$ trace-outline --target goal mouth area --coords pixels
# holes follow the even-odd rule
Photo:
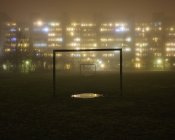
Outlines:
[[[106,52],[104,51],[111,52],[119,52],[119,57],[120,65],[118,65],[119,67],[119,73],[120,75],[119,80],[120,84],[119,85],[120,93],[121,97],[123,93],[123,63],[122,52],[122,48],[109,48],[107,49],[77,49],[79,50],[73,49],[59,49],[53,50],[53,95],[55,98],[56,94],[56,90],[57,90],[56,86],[57,80],[56,81],[56,76],[60,74],[61,73],[57,73],[56,68],[56,62],[57,64],[56,57],[57,57],[56,53],[67,53],[74,52],[78,53],[83,52]],[[88,63],[90,64],[86,64],[84,65],[89,65],[89,66],[93,65],[94,69],[93,74],[91,72],[90,75],[93,75],[95,73],[96,76],[96,71],[97,71],[96,67],[97,66],[90,62]],[[97,93],[92,93],[92,96],[91,94],[86,98],[93,98],[102,97],[96,94]],[[83,98],[83,95],[87,93],[83,93],[80,95],[71,95],[71,96],[79,98]],[[99,86],[97,86],[94,91],[100,91],[99,88]],[[85,73],[89,76],[89,71],[86,70]],[[77,89],[73,91],[73,92],[78,90],[81,90],[82,92],[82,89],[75,88]],[[81,64],[80,66],[80,73],[81,71]],[[60,90],[60,94],[62,92],[61,88]],[[101,64],[101,62],[97,62],[100,64]],[[60,58],[60,62],[62,61]],[[59,89],[57,92],[59,93]],[[81,72],[84,73],[84,71]],[[105,66],[100,66],[103,67]],[[84,88],[83,91],[85,90]],[[75,79],[77,79],[76,77]],[[88,91],[87,89],[86,91]],[[59,60],[58,61],[59,63]]]
[[[92,99],[96,98],[103,97],[103,94],[93,93],[78,93],[80,94],[75,94],[71,95],[71,98],[75,98],[84,99]]]

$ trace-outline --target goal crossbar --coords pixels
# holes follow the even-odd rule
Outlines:
[[[64,52],[91,52],[98,51],[96,52],[111,51],[119,51],[120,53],[120,94],[122,97],[123,93],[123,59],[122,52],[122,48],[118,48],[114,49],[116,48],[112,48],[110,49],[78,49],[80,50],[72,49],[61,49],[53,50],[53,96],[56,96],[56,53],[61,52],[59,53]]]

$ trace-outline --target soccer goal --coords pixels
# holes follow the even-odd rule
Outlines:
[[[112,64],[114,65],[110,66],[110,71],[114,66],[119,68],[119,84],[116,83],[116,86],[119,86],[121,97],[123,94],[123,64],[122,53],[122,49],[120,48],[114,48],[110,49],[78,49],[80,50],[74,49],[65,49],[53,50],[53,96],[56,96],[56,92],[60,93],[58,88],[58,91],[56,90],[58,85],[60,84],[60,80],[59,82],[56,77],[62,72],[56,70],[59,69],[59,65],[60,67],[64,67],[68,72],[72,71],[70,70],[74,65],[74,69],[79,69],[79,74],[88,76],[91,75],[96,75],[97,71],[100,71],[101,73],[105,71],[105,66],[101,61],[101,60],[94,58],[93,63],[89,63],[83,61],[83,63],[81,62],[78,63],[73,61],[72,58],[70,63],[68,63],[64,64],[66,58],[62,57],[63,58],[57,58],[58,54],[63,54],[72,53],[72,56],[74,52],[76,54],[75,56],[79,57],[79,54],[77,53],[96,53],[111,52],[119,54],[119,60],[115,60],[114,63],[116,63],[116,65]],[[77,82],[75,81],[79,78],[76,78],[75,76],[73,81]],[[66,88],[66,85],[63,87]],[[87,61],[89,62],[91,60]],[[106,62],[107,64],[107,59]],[[90,58],[86,58],[88,59]],[[62,87],[58,87],[60,88]],[[89,88],[91,88],[90,86]],[[86,78],[85,79],[86,81]]]

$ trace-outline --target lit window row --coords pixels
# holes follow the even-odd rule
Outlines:
[[[34,43],[34,47],[47,47],[47,44],[45,43]]]
[[[88,48],[92,47],[94,47],[92,48],[97,47],[97,43],[81,43],[81,49],[82,47],[87,48],[88,46]]]
[[[63,38],[49,38],[48,41],[55,42],[62,42],[63,40]]]
[[[14,22],[9,22],[5,24],[8,26],[14,26],[18,25]]]
[[[103,32],[110,32],[114,30],[113,28],[101,28],[100,31]]]
[[[49,25],[55,27],[56,26],[60,26],[60,23],[58,22],[50,22]]]
[[[70,46],[75,47],[80,46],[80,43],[76,43],[74,42],[67,45]]]
[[[92,57],[96,57],[96,54],[92,53],[93,54],[83,54],[77,53],[73,53],[69,55],[72,57],[89,57],[87,58]]]
[[[61,47],[61,45],[56,43],[52,43],[47,45],[49,46],[47,47]]]
[[[175,31],[175,28],[174,27],[170,27],[169,29],[168,27],[168,31],[172,31],[171,32]]]
[[[103,57],[114,57],[116,55],[112,53],[110,54],[103,54]]]
[[[171,43],[166,43],[166,46],[175,46],[175,42],[169,42]]]
[[[19,42],[18,47],[22,47],[25,48],[29,47],[29,44],[27,43],[20,43]]]
[[[168,36],[173,36],[174,38],[175,34],[175,33],[168,33]]]
[[[144,47],[148,46],[148,43],[136,43],[136,46],[139,47]]]
[[[152,29],[149,27],[143,27],[145,28],[141,27],[137,27],[136,26],[135,31],[144,32],[148,32]]]
[[[84,27],[92,27],[96,25],[92,23],[91,23],[82,23],[81,26]]]
[[[154,37],[152,40],[156,42],[158,42],[159,38],[158,37]]]
[[[169,53],[165,55],[168,57],[175,57],[175,54],[173,53]]]
[[[168,52],[172,52],[173,51],[174,53],[175,49],[175,48],[166,48],[167,53]]]
[[[7,48],[3,51],[7,52],[11,52],[11,49],[9,48]]]
[[[136,48],[136,51],[139,52],[147,51],[147,49],[141,48]]]

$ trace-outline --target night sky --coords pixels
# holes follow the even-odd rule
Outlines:
[[[157,12],[161,12],[168,16],[174,17],[175,19],[175,0],[0,0],[0,12],[2,13],[6,13],[10,16],[16,19],[21,20],[28,20],[33,17],[44,17],[53,19],[64,13],[66,13],[71,16],[71,17],[76,19],[81,18],[88,18],[95,14],[96,13],[100,13],[103,15],[110,17],[119,18],[124,17],[133,16],[137,18],[141,18],[146,19],[151,17],[153,13]]]

